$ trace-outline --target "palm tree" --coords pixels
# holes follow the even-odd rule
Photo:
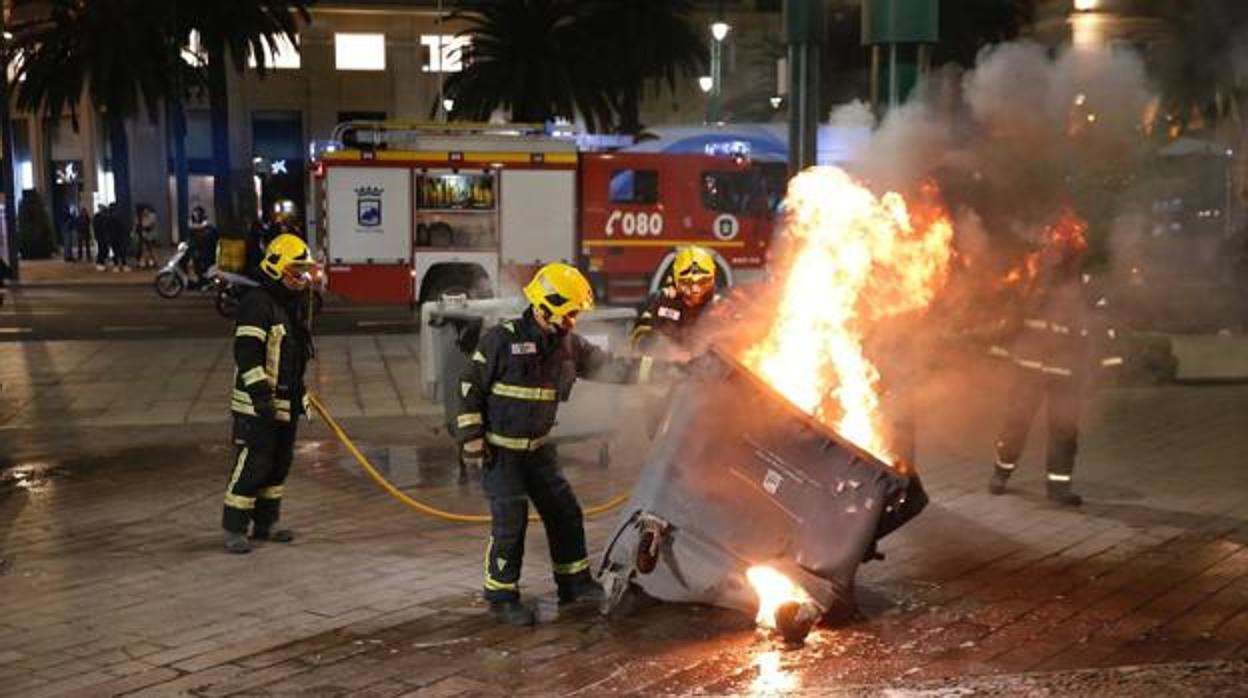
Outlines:
[[[68,110],[76,129],[78,122],[77,104],[85,92],[96,107],[103,110],[112,159],[116,196],[123,218],[131,209],[128,147],[125,120],[144,110],[153,121],[163,100],[173,94],[177,66],[170,62],[161,21],[161,2],[154,0],[53,0],[48,21],[16,35],[15,41],[24,53],[16,97],[17,107],[58,118]]]
[[[1036,0],[960,0],[956,2],[942,2],[939,8],[939,41],[933,51],[933,64],[939,65],[951,62],[960,64],[965,68],[973,67],[980,50],[990,44],[1002,43],[1017,38],[1025,27],[1034,19]]]
[[[585,43],[587,57],[596,58],[588,63],[602,70],[609,87],[612,106],[617,116],[616,131],[637,135],[643,128],[640,119],[640,104],[644,89],[648,84],[660,92],[664,87],[675,93],[678,82],[695,80],[706,64],[709,33],[697,29],[691,19],[693,4],[687,0],[596,0],[584,4],[583,17],[578,24],[578,33]]]
[[[460,35],[472,40],[465,69],[449,78],[444,90],[454,101],[456,113],[483,121],[498,109],[508,109],[514,122],[545,122],[557,117],[571,118],[579,114],[591,132],[614,124],[617,130],[632,133],[640,132],[639,104],[647,83],[674,90],[679,79],[695,77],[705,61],[706,43],[688,19],[693,4],[685,0],[485,0],[473,8],[452,15],[468,23]]]
[[[267,56],[276,52],[283,40],[296,45],[299,24],[311,20],[307,9],[313,0],[222,0],[183,2],[176,5],[166,0],[176,14],[177,36],[184,37],[196,32],[205,51],[207,62],[206,82],[211,110],[214,171],[214,199],[218,227],[225,232],[232,229],[236,218],[233,181],[229,152],[227,65],[241,73],[248,68],[249,58],[254,57],[256,70],[263,76],[267,68]]]
[[[591,130],[610,121],[611,111],[609,96],[601,86],[601,77],[594,74],[598,67],[586,60],[585,37],[580,36],[577,3],[573,0],[485,0],[473,10],[453,13],[452,18],[464,20],[468,25],[459,35],[471,38],[467,64],[462,71],[451,76],[444,87],[445,94],[454,100],[456,114],[484,122],[497,109],[507,109],[515,122],[546,122],[558,117],[572,118],[579,112]]]

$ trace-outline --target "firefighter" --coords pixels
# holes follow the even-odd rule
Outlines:
[[[283,484],[291,467],[298,417],[305,412],[304,370],[313,352],[311,336],[306,320],[307,296],[312,258],[305,243],[293,235],[279,235],[269,243],[258,266],[261,285],[248,291],[241,299],[237,312],[234,339],[235,375],[232,403],[235,464],[226,490],[222,522],[226,551],[239,554],[252,550],[247,535],[250,524],[252,539],[288,543],[294,541],[293,531],[278,527]]]
[[[636,323],[632,333],[633,348],[642,352],[652,349],[661,336],[683,348],[687,348],[699,319],[715,300],[715,282],[716,268],[712,254],[704,248],[696,246],[678,247],[672,266],[672,283],[665,286],[652,297]]]
[[[546,438],[554,424],[559,401],[566,400],[577,377],[620,383],[646,382],[654,363],[648,358],[617,358],[599,349],[573,331],[579,313],[594,307],[591,285],[578,270],[565,264],[553,263],[542,267],[523,291],[530,305],[521,318],[501,323],[483,333],[460,384],[461,405],[456,424],[463,462],[482,469],[482,479],[492,518],[491,536],[485,555],[484,596],[498,622],[525,626],[535,622],[534,612],[520,602],[519,583],[528,518],[528,499],[532,501],[546,529],[560,603],[601,599],[602,589],[590,574],[580,505],[557,463],[556,449]]]
[[[1083,499],[1073,491],[1072,480],[1078,441],[1083,388],[1099,350],[1107,345],[1102,339],[1113,339],[1113,330],[1097,321],[1107,304],[1104,297],[1090,303],[1089,276],[1079,273],[1084,246],[1069,243],[1045,245],[1040,257],[1041,269],[1031,290],[1024,296],[1020,321],[1013,322],[1011,347],[992,346],[992,354],[1009,358],[1014,364],[1013,375],[1005,396],[1005,421],[996,443],[996,459],[989,485],[990,494],[1004,494],[1009,477],[1016,467],[1036,412],[1044,405],[1048,429],[1046,486],[1048,499],[1065,506],[1080,506]],[[1098,359],[1102,367],[1122,366],[1122,357],[1103,354]]]

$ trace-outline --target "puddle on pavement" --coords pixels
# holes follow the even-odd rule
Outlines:
[[[444,446],[379,446],[361,447],[360,451],[377,470],[397,488],[431,488],[452,486],[459,483],[459,470],[458,459],[454,449],[449,444]],[[337,470],[354,477],[367,478],[366,474],[352,455],[343,453],[336,443],[325,441],[308,441],[298,447],[297,458],[305,458],[320,466],[331,465]]]

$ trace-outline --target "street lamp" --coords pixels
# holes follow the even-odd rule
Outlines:
[[[449,122],[454,105],[454,99],[447,97],[442,100],[442,104],[446,118]]]
[[[707,76],[700,76],[698,79],[698,84],[702,92],[709,93],[712,89],[714,85],[714,79],[709,75]]]
[[[728,24],[722,21],[715,21],[710,27],[712,37],[711,48],[711,80],[710,99],[708,107],[708,122],[715,123],[720,122],[720,107],[722,92],[722,45],[731,28]]]

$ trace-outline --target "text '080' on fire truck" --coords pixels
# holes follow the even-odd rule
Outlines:
[[[546,135],[540,128],[515,125],[429,125],[343,124],[334,133],[352,145],[320,153],[313,171],[316,212],[321,222],[318,245],[328,270],[329,290],[349,300],[417,304],[452,294],[487,297],[510,284],[516,288],[541,265],[553,261],[570,262],[587,271],[599,299],[614,303],[640,302],[664,280],[674,247],[695,244],[712,250],[727,285],[761,271],[785,180],[785,163],[717,155],[578,151],[574,139]]]

